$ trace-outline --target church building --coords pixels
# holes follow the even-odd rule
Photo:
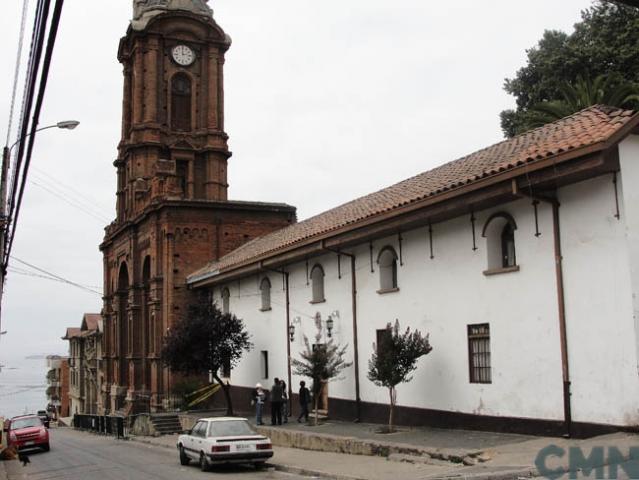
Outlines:
[[[212,11],[204,0],[134,0],[133,20],[119,46],[118,57],[124,73],[122,135],[114,165],[117,170],[117,217],[107,228],[101,248],[104,260],[104,379],[99,400],[99,411],[129,413],[142,403],[144,409],[161,410],[170,399],[170,391],[175,380],[161,362],[160,349],[164,333],[185,315],[192,293],[187,287],[186,276],[213,259],[221,258],[248,241],[296,222],[295,208],[284,204],[233,201],[228,199],[227,164],[231,156],[224,127],[224,60],[232,40],[214,21]]]
[[[353,364],[329,384],[321,403],[330,418],[383,423],[388,416],[388,391],[367,380],[368,362],[389,322],[430,334],[431,353],[420,359],[412,382],[398,385],[396,420],[399,424],[484,429],[531,433],[580,435],[617,429],[635,430],[639,422],[639,114],[599,105],[479,151],[251,241],[188,276],[190,288],[209,290],[220,307],[243,319],[255,345],[230,375],[239,402],[248,398],[249,388],[257,382],[270,386],[274,377],[285,378],[293,393],[302,379],[291,372],[291,362],[305,349],[304,337],[319,345],[331,339],[347,347],[347,360]],[[322,338],[315,342],[316,324],[322,325]]]

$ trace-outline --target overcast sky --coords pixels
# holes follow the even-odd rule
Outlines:
[[[539,0],[535,2],[504,0],[440,2],[420,0],[211,0],[216,20],[234,40],[225,60],[226,126],[233,154],[229,164],[230,199],[285,202],[297,206],[300,220],[501,140],[498,112],[515,104],[502,90],[503,80],[525,64],[525,50],[536,44],[545,29],[571,30],[590,0]],[[112,165],[120,135],[122,70],[116,59],[118,43],[130,20],[133,0],[66,0],[40,126],[77,118],[82,124],[74,131],[51,129],[38,134],[33,164],[13,252],[18,259],[100,291],[102,284],[102,258],[98,248],[105,226],[114,216],[116,174]],[[22,270],[9,272],[2,312],[2,329],[9,331],[0,342],[0,364],[33,354],[66,353],[68,344],[61,340],[67,326],[80,326],[83,312],[100,312],[101,295],[24,274],[33,270],[12,259],[11,266]],[[0,133],[5,137],[22,0],[3,0],[0,27],[4,67],[0,82]],[[27,42],[32,31],[29,17]]]

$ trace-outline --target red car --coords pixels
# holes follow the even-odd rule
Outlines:
[[[49,432],[42,422],[41,418],[36,415],[24,415],[11,418],[9,422],[7,434],[8,446],[15,446],[19,449],[41,448],[45,451],[49,451],[50,447],[49,438]]]

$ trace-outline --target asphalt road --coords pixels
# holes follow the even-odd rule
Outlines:
[[[177,449],[175,452],[134,442],[116,440],[112,438],[77,432],[70,429],[50,429],[51,436],[51,452],[28,452],[30,464],[24,467],[16,461],[6,462],[9,480],[28,480],[92,480],[185,480],[221,477],[225,480],[290,480],[306,478],[267,470],[256,471],[253,467],[235,466],[216,467],[210,472],[201,472],[196,465],[183,467],[179,463]]]

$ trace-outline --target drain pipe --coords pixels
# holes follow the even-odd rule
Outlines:
[[[328,248],[323,246],[323,249],[344,256],[349,257],[351,261],[351,271],[352,317],[353,337],[354,359],[355,392],[356,410],[356,417],[355,422],[358,423],[361,421],[361,398],[360,393],[359,370],[358,336],[357,313],[357,293],[356,270],[356,256],[353,254],[345,253],[341,251]]]
[[[291,360],[291,349],[290,326],[291,325],[290,318],[290,296],[289,273],[288,271],[272,269],[264,266],[263,262],[261,262],[259,267],[263,270],[269,271],[283,275],[285,290],[286,325],[287,353],[287,370],[288,392],[288,408],[289,416],[292,411],[292,398],[293,392],[291,383],[292,379]]]
[[[562,256],[560,230],[559,202],[555,199],[551,201],[553,216],[553,225],[556,275],[559,317],[562,368],[563,386],[564,414],[564,436],[569,438],[572,434],[571,399],[571,384],[569,370],[569,366],[565,304]]]
[[[519,190],[515,181],[513,181],[513,193],[517,196],[530,198],[542,202],[549,203],[552,208],[554,245],[555,269],[557,290],[558,310],[561,356],[563,388],[564,420],[564,431],[563,436],[569,439],[572,435],[571,392],[571,386],[569,364],[566,320],[564,287],[563,272],[563,261],[561,245],[560,224],[560,213],[559,215],[560,202],[554,197],[549,197],[537,195],[531,195]]]

